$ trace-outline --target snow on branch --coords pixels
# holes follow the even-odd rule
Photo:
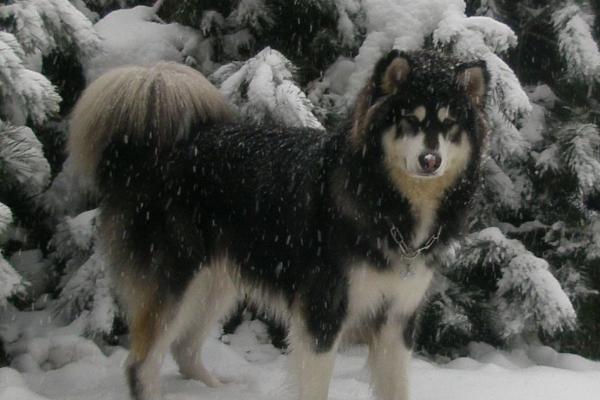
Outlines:
[[[90,257],[93,253],[94,238],[96,226],[96,217],[98,213],[98,209],[93,209],[81,213],[74,217],[65,216],[57,225],[54,234],[50,241],[50,247],[52,250],[50,257],[55,263],[64,264],[64,269],[59,287],[63,289],[74,276],[80,268]],[[64,289],[61,293],[61,299],[64,294]],[[68,298],[63,303],[69,303]]]
[[[520,210],[522,203],[522,197],[518,187],[508,175],[498,165],[490,156],[483,165],[483,172],[486,182],[486,188],[493,193],[493,198],[500,202],[504,206],[512,210]]]
[[[0,31],[0,97],[8,104],[16,103],[23,112],[27,112],[34,122],[43,123],[52,115],[58,112],[61,99],[52,83],[40,73],[27,69],[23,62],[25,53],[15,36],[9,33]],[[5,114],[10,114],[9,109],[4,109]]]
[[[383,55],[393,48],[406,51],[421,49],[425,43],[425,38],[433,32],[444,18],[445,14],[451,10],[458,13],[464,13],[465,5],[462,0],[397,0],[393,2],[386,0],[363,0],[361,4],[365,14],[365,26],[367,35],[355,58],[356,68],[348,80],[349,84],[346,94],[348,100],[352,102],[368,78],[376,61]]]
[[[517,44],[517,37],[510,27],[489,17],[474,16],[470,17],[464,18],[462,22],[464,27],[468,30],[479,33],[485,44],[489,50],[497,54],[501,54],[516,46]],[[442,29],[441,27],[437,29]]]
[[[580,80],[589,83],[600,80],[600,54],[597,43],[594,39],[590,25],[586,21],[580,8],[572,2],[568,2],[566,6],[555,12],[552,16],[553,24],[558,34],[559,49],[565,61],[566,70],[568,79],[575,80]]]
[[[571,123],[562,127],[558,136],[558,142],[562,159],[568,168],[577,178],[580,190],[582,194],[587,195],[600,189],[600,132],[597,125],[586,123]]]
[[[573,305],[555,277],[550,273],[548,263],[543,259],[536,257],[529,252],[515,256],[503,270],[502,277],[498,282],[498,288],[494,296],[494,302],[498,310],[499,323],[501,324],[503,336],[509,337],[526,333],[535,333],[538,328],[549,334],[553,334],[562,330],[573,328],[576,320],[576,316]]]
[[[436,47],[450,50],[460,59],[465,61],[485,60],[491,76],[490,88],[492,101],[509,121],[514,121],[528,114],[531,109],[530,103],[515,74],[498,55],[517,45],[517,38],[513,31],[506,25],[488,17],[466,17],[465,12],[465,3],[461,0],[426,0],[422,1],[402,0],[391,2],[384,0],[363,0],[362,6],[366,15],[366,25],[367,35],[354,60],[356,67],[350,77],[346,95],[348,101],[353,100],[371,72],[375,61],[392,48],[409,51],[419,49],[425,45],[426,39],[431,36]]]
[[[38,10],[27,2],[17,2],[9,5],[0,6],[0,21],[12,21],[12,26],[7,26],[7,30],[12,32],[24,50],[28,53],[32,53],[36,50],[45,51],[56,46],[54,39],[45,29],[43,19]]]
[[[459,266],[466,268],[474,268],[486,265],[501,265],[520,254],[527,252],[526,248],[520,241],[507,238],[497,227],[490,227],[475,233],[468,236],[465,244],[459,254],[458,262]]]
[[[102,38],[101,45],[101,50],[92,57],[83,61],[84,72],[87,82],[91,82],[110,69],[125,65],[150,65],[160,61],[172,61],[194,65],[205,71],[214,71],[214,66],[210,59],[212,55],[212,48],[209,40],[203,39],[200,32],[192,28],[175,23],[163,23],[157,15],[155,7],[139,6],[127,9],[118,9],[108,14],[93,26]]]
[[[98,253],[94,253],[72,276],[65,285],[55,306],[55,312],[59,313],[72,321],[79,318],[83,318],[85,322],[85,327],[88,334],[107,333],[111,332],[118,308],[110,290],[110,286],[102,257]]]
[[[0,202],[0,239],[4,233],[8,230],[8,227],[12,224],[13,218],[11,210],[4,204]]]
[[[529,158],[531,145],[513,124],[507,120],[504,114],[496,107],[490,107],[488,113],[491,131],[490,140],[490,152],[491,156],[484,164],[484,175],[486,179],[486,186],[493,199],[497,199],[502,206],[515,211],[520,209],[524,204],[523,200],[531,188],[530,179],[523,173],[521,166],[525,165]]]
[[[535,161],[535,166],[538,171],[542,174],[549,172],[555,172],[559,171],[560,167],[560,163],[559,148],[558,144],[552,143],[542,151],[539,153],[533,152],[532,155]]]
[[[43,153],[42,146],[35,135],[30,128],[13,126],[0,121],[0,171],[2,175],[18,182],[28,195],[37,195],[45,188],[49,181],[50,177],[50,167]]]
[[[92,22],[96,22],[99,18],[99,15],[88,7],[89,3],[94,2],[91,0],[69,0],[73,5],[76,8],[85,16]]]
[[[0,307],[5,306],[9,297],[22,293],[24,289],[24,282],[22,278],[3,257],[2,252],[0,252]]]
[[[346,46],[353,48],[360,43],[357,43],[360,36],[359,32],[359,28],[355,22],[355,20],[362,16],[361,13],[361,5],[360,0],[335,0],[335,4],[338,16],[337,25],[337,29],[343,44]]]
[[[89,19],[67,0],[18,0],[12,4],[0,6],[0,19],[13,22],[7,26],[7,30],[15,35],[27,54],[38,51],[45,55],[56,48],[66,49],[72,45],[80,55],[90,55],[99,49],[100,40]]]
[[[463,12],[448,12],[433,34],[434,45],[442,47],[450,47],[455,55],[464,60],[485,60],[491,77],[490,85],[492,101],[510,121],[514,121],[528,114],[531,110],[531,105],[513,70],[497,55],[506,51],[517,44],[517,37],[509,27],[488,17],[466,17]]]
[[[528,142],[514,125],[510,123],[498,109],[492,109],[488,114],[492,133],[490,136],[490,149],[495,158],[502,163],[511,160],[525,161],[529,156],[531,146]]]
[[[216,11],[212,10],[208,10],[203,12],[201,21],[200,22],[200,30],[204,36],[209,36],[213,32],[222,31],[223,27],[225,24],[225,20],[222,14]]]
[[[61,99],[54,86],[45,76],[37,72],[27,69],[23,69],[19,71],[17,80],[13,82],[13,87],[14,93],[22,100],[29,115],[34,121],[40,124],[44,122],[51,116],[56,114],[59,110],[59,106]]]
[[[237,106],[244,115],[257,122],[272,119],[287,126],[299,126],[320,129],[324,129],[313,113],[313,105],[293,81],[293,64],[279,52],[267,47],[243,64],[237,63],[226,64],[215,72],[210,78],[219,86],[222,93],[228,98],[230,102]]]
[[[266,5],[264,0],[240,0],[234,10],[227,16],[227,22],[232,26],[243,26],[248,27],[255,32],[261,32],[274,24],[274,20],[270,10]]]
[[[587,260],[600,260],[600,215],[594,214],[591,219],[592,223],[590,224],[588,228],[590,240],[590,245],[589,250],[586,256]]]
[[[469,296],[474,294],[442,275],[437,275],[434,281],[434,284],[429,291],[429,296],[430,300],[429,307],[433,307],[439,319],[436,329],[436,336],[438,337],[444,334],[448,331],[459,332],[465,335],[470,335],[473,331],[473,324],[469,317],[469,313],[465,306],[472,307],[472,301]]]
[[[470,235],[459,256],[458,266],[464,268],[495,268],[501,272],[501,277],[497,283],[497,289],[493,296],[493,301],[497,309],[498,323],[503,336],[507,338],[536,332],[540,329],[549,334],[572,328],[576,319],[575,311],[567,295],[551,272],[547,262],[528,251],[520,241],[507,238],[497,227],[491,227]]]
[[[98,251],[94,249],[94,242],[98,209],[93,209],[81,213],[74,217],[65,217],[62,222],[58,224],[55,234],[51,241],[51,245],[54,250],[51,255],[56,261],[65,262],[65,271],[60,285],[61,291],[57,302],[54,311],[61,314],[70,321],[81,318],[84,323],[87,334],[109,333],[112,329],[114,319],[117,313],[118,308],[111,293],[109,279],[105,269],[104,259]]]
[[[57,229],[58,240],[53,238],[54,245],[64,246],[62,253],[71,253],[64,259],[71,258],[74,250],[91,253],[93,249],[93,244],[96,226],[96,220],[98,213],[98,209],[92,209],[81,213],[74,217],[65,217],[64,221],[60,223]],[[71,249],[66,250],[67,246]]]

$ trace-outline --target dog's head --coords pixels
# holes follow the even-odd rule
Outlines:
[[[405,53],[393,50],[377,63],[372,77],[357,101],[351,139],[355,149],[376,148],[380,150],[387,167],[415,179],[428,179],[456,173],[465,168],[471,157],[473,146],[480,146],[484,135],[479,122],[483,111],[489,78],[484,62],[462,63],[429,51]]]

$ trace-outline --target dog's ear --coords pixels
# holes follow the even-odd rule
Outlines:
[[[379,60],[375,66],[373,74],[359,95],[356,101],[353,117],[354,121],[351,136],[351,140],[358,149],[366,134],[366,129],[370,119],[369,115],[373,105],[382,97],[396,93],[408,79],[411,69],[411,62],[407,55],[397,50],[393,50]]]
[[[411,62],[407,54],[397,50],[393,50],[379,60],[374,69],[372,80],[373,89],[372,98],[372,103],[382,96],[396,93],[400,88],[402,84],[408,80],[411,69]]]
[[[487,70],[485,61],[477,61],[463,64],[457,67],[456,80],[459,87],[465,92],[467,96],[475,106],[481,109],[485,106],[486,96],[488,91],[489,81],[489,73]]]

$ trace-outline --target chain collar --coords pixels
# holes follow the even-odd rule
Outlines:
[[[433,246],[438,240],[440,236],[442,230],[442,226],[440,226],[436,233],[429,237],[427,241],[423,245],[416,249],[412,249],[406,242],[403,236],[396,226],[393,223],[390,229],[390,233],[392,238],[396,243],[399,247],[400,251],[404,257],[411,260],[415,258]]]

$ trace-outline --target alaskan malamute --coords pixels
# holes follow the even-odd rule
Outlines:
[[[298,400],[326,400],[336,351],[342,335],[358,331],[368,342],[372,384],[378,400],[408,399],[407,371],[416,313],[432,278],[432,269],[443,245],[458,235],[476,185],[486,129],[484,109],[488,78],[484,62],[462,64],[433,52],[391,52],[377,63],[346,124],[334,134],[308,129],[251,124],[236,118],[219,91],[194,69],[170,63],[114,69],[91,84],[79,101],[72,118],[69,146],[74,169],[93,180],[102,197],[98,244],[108,260],[115,290],[129,318],[131,348],[127,371],[132,397],[137,400],[160,399],[159,370],[165,355],[170,349],[183,375],[217,387],[222,382],[205,367],[200,358],[202,343],[210,327],[239,299],[245,299],[289,325],[290,374]]]

